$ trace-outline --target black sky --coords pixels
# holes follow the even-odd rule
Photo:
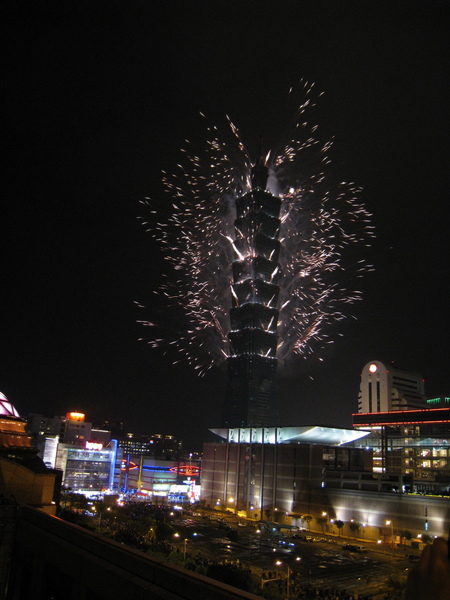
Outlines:
[[[162,265],[155,245],[138,224],[139,200],[161,195],[160,172],[175,168],[184,138],[197,139],[198,110],[219,123],[227,113],[239,127],[247,146],[256,150],[260,136],[274,144],[285,121],[287,90],[304,78],[326,93],[314,117],[327,137],[335,135],[332,168],[339,180],[354,181],[364,188],[363,200],[373,215],[378,237],[369,257],[377,270],[363,282],[365,299],[351,310],[358,320],[349,319],[321,365],[313,360],[299,364],[296,374],[282,383],[281,407],[287,423],[350,426],[357,399],[360,371],[369,359],[387,360],[424,374],[427,395],[450,394],[448,335],[448,201],[449,11],[446,2],[299,1],[293,2],[36,2],[32,8],[3,7],[4,164],[5,175],[0,212],[2,239],[2,289],[0,319],[0,388],[23,416],[35,411],[50,416],[77,409],[86,412],[88,420],[123,419],[128,429],[141,432],[174,432],[190,444],[201,441],[208,426],[218,425],[222,402],[223,378],[217,371],[200,381],[186,367],[176,367],[137,339],[142,335],[134,302],[148,300]]]

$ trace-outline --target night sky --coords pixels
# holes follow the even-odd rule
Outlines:
[[[52,416],[76,410],[85,412],[87,420],[124,420],[129,431],[174,433],[194,448],[206,435],[207,427],[218,426],[222,406],[224,373],[214,369],[202,380],[137,339],[143,335],[135,302],[151,303],[151,291],[160,279],[162,260],[155,243],[138,222],[140,199],[162,196],[161,170],[174,170],[184,138],[199,139],[198,111],[206,113],[212,122],[222,123],[226,114],[238,125],[247,147],[256,153],[260,136],[269,144],[278,142],[278,131],[286,122],[286,99],[289,88],[304,79],[326,93],[313,117],[327,137],[335,136],[332,169],[338,180],[355,182],[364,189],[362,197],[378,233],[368,259],[377,269],[362,281],[364,300],[351,308],[352,315],[339,329],[343,334],[327,351],[324,361],[303,360],[279,383],[282,424],[350,426],[356,408],[361,368],[371,359],[394,361],[398,367],[418,371],[425,377],[427,396],[450,394],[448,326],[449,278],[448,258],[449,180],[448,119],[449,94],[449,11],[447,2],[299,1],[264,2],[132,1],[124,2],[36,2],[32,9],[2,8],[4,125],[3,190],[0,208],[2,279],[0,322],[0,388],[24,418],[30,411]]]

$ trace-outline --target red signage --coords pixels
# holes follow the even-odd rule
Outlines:
[[[192,476],[197,476],[201,473],[201,468],[197,466],[187,465],[181,465],[178,467],[172,467],[169,469],[171,472],[175,472],[181,475]]]

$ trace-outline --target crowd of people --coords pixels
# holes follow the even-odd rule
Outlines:
[[[332,588],[323,588],[307,584],[299,584],[295,583],[290,585],[289,596],[290,600],[369,600],[371,596],[365,595],[357,595],[357,593],[351,593],[344,589]],[[279,586],[280,590],[285,589],[286,581],[280,579],[276,582]],[[268,577],[272,573],[267,573]],[[272,581],[269,578],[268,581]]]

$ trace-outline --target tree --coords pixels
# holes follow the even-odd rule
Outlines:
[[[324,533],[325,527],[328,522],[328,520],[326,516],[319,516],[321,517],[316,517],[316,519],[317,523],[321,526],[322,530],[322,533]]]
[[[400,543],[402,543],[402,539],[403,539],[408,541],[412,539],[412,533],[408,530],[404,530],[400,531]]]
[[[155,532],[155,537],[158,542],[166,541],[172,538],[174,532],[174,528],[170,524],[163,522],[159,522],[156,527]]]
[[[335,524],[338,529],[339,533],[339,537],[341,535],[341,531],[344,525],[344,522],[341,520],[339,519],[335,521]]]
[[[102,523],[103,519],[107,512],[107,507],[104,501],[100,500],[97,500],[94,504],[94,505],[93,509],[96,514],[98,518],[98,522],[97,526],[100,527],[105,523]]]
[[[68,491],[70,492],[62,493],[60,503],[63,508],[73,508],[81,510],[86,510],[88,507],[88,500],[84,494],[75,493]]]
[[[74,511],[64,508],[59,511],[58,517],[66,521],[77,525],[82,527],[86,529],[93,530],[95,529],[93,522],[92,517],[86,515],[80,512]]]
[[[266,516],[267,520],[271,520],[270,519],[272,512],[270,508],[268,508],[264,510],[264,512]]]
[[[355,537],[361,526],[361,523],[354,521],[350,521],[349,524],[349,528],[352,533],[353,533],[354,537]]]
[[[127,503],[114,511],[114,539],[120,543],[124,543],[138,549],[145,548],[151,541],[153,537],[157,522],[154,508],[143,503]]]
[[[308,514],[304,515],[302,515],[301,519],[307,523],[307,526],[309,529],[309,525],[313,518],[312,515]]]
[[[394,597],[403,597],[403,593],[406,586],[406,576],[400,575],[391,575],[388,579],[387,583],[388,587],[397,595]]]
[[[185,560],[182,553],[177,549],[172,551],[171,551],[168,557],[169,562],[180,566],[184,566],[185,562]]]

